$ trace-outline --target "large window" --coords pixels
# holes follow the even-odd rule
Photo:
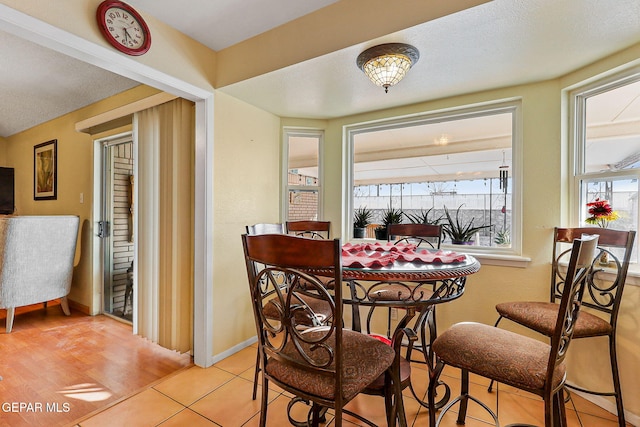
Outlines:
[[[320,154],[323,133],[319,131],[306,130],[284,129],[284,153],[286,165],[285,169],[287,176],[283,178],[285,185],[285,193],[283,211],[285,215],[285,220],[293,221],[300,220],[318,220],[321,209],[322,194],[321,189],[321,178],[319,174]]]
[[[385,211],[392,209],[402,211],[402,222],[438,221],[445,224],[445,208],[454,218],[458,213],[460,221],[486,227],[474,234],[473,243],[467,250],[492,248],[500,252],[514,253],[519,251],[519,215],[514,198],[519,198],[519,192],[513,188],[519,183],[517,155],[519,101],[509,101],[489,106],[471,107],[443,113],[433,113],[348,128],[351,165],[351,201],[350,212],[365,208],[373,211],[373,219],[366,236],[374,238],[373,230],[383,223]],[[451,244],[451,239],[446,237],[444,244]]]
[[[575,143],[574,157],[575,161],[573,209],[576,222],[584,225],[589,216],[587,204],[598,199],[608,201],[614,211],[618,213],[618,218],[602,225],[607,225],[611,228],[626,230],[638,230],[638,225],[640,162],[640,68],[632,72],[592,84],[571,93],[573,111],[573,139]]]

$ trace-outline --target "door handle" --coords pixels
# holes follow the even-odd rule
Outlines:
[[[108,221],[99,221],[98,224],[98,237],[103,238],[109,237],[110,235],[110,225]]]

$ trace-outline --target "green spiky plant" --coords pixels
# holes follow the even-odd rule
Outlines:
[[[510,244],[511,242],[510,237],[510,233],[508,229],[503,229],[499,231],[495,235],[494,239],[494,243],[500,246],[506,246]]]
[[[389,206],[383,213],[382,219],[382,223],[385,228],[391,224],[400,224],[402,221],[403,214],[402,210],[396,209]]]
[[[370,224],[373,217],[373,211],[364,206],[359,208],[355,209],[354,214],[354,227],[359,228],[365,228],[369,224]]]
[[[403,214],[402,210],[393,208],[389,206],[383,213],[382,218],[382,225],[375,229],[376,239],[381,240],[387,240],[387,226],[391,224],[400,224],[402,221]]]
[[[373,211],[364,207],[356,208],[354,212],[353,233],[353,238],[364,238],[366,234],[366,228],[368,224],[370,224],[373,217]]]
[[[477,232],[483,229],[492,227],[489,225],[474,226],[474,221],[473,217],[470,221],[462,221],[460,217],[460,209],[465,204],[461,204],[456,211],[455,217],[454,219],[445,205],[444,209],[447,222],[443,226],[443,233],[451,238],[452,243],[457,244],[467,244],[473,241],[473,238]]]

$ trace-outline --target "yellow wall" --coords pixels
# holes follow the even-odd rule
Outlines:
[[[279,222],[279,204],[280,156],[279,152],[280,126],[279,118],[218,91],[215,96],[214,165],[214,317],[215,333],[214,354],[218,354],[256,335],[249,295],[246,268],[244,262],[240,235],[245,232],[245,226],[261,222]]]
[[[8,166],[7,161],[7,156],[6,151],[7,143],[5,139],[5,138],[0,137],[0,166]]]

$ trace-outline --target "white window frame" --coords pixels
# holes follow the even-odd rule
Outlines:
[[[281,204],[281,219],[284,224],[288,219],[288,214],[289,210],[288,201],[289,190],[316,190],[318,193],[318,208],[317,216],[318,220],[323,220],[323,202],[324,198],[323,191],[324,184],[323,175],[323,161],[324,131],[317,129],[307,129],[284,127],[283,129],[282,162],[283,166],[281,179],[282,185],[282,193],[280,198]],[[289,158],[289,139],[293,137],[307,137],[318,138],[318,185],[312,186],[288,185]]]
[[[569,210],[571,222],[574,226],[584,225],[582,216],[584,204],[588,201],[585,198],[586,187],[581,187],[581,182],[633,179],[640,180],[640,168],[615,171],[602,171],[585,173],[584,166],[586,143],[585,145],[586,116],[586,100],[590,97],[609,91],[640,80],[640,67],[636,66],[600,79],[594,80],[587,84],[572,89],[569,93],[569,139],[571,146],[570,154],[571,180],[569,199],[570,203]],[[632,264],[629,268],[628,284],[640,285],[640,266],[636,259],[632,258]],[[636,209],[640,212],[640,196]],[[637,229],[639,224],[635,224]]]
[[[572,183],[570,193],[570,207],[569,212],[572,223],[576,226],[583,224],[581,216],[582,208],[587,201],[583,199],[585,190],[581,187],[580,182],[631,179],[640,179],[640,168],[634,169],[625,169],[617,171],[584,172],[584,166],[586,146],[585,142],[586,116],[586,100],[591,97],[626,85],[636,81],[640,81],[640,66],[625,71],[590,83],[575,89],[569,92],[569,112],[570,130],[569,139],[572,143],[572,147],[570,160],[572,168]],[[640,200],[638,208],[640,212]]]
[[[482,116],[492,113],[498,114],[508,112],[512,112],[512,207],[511,248],[505,248],[468,246],[464,252],[471,252],[479,255],[483,254],[503,256],[521,256],[522,250],[522,142],[522,112],[521,97],[493,101],[486,103],[463,106],[444,110],[431,111],[413,115],[397,117],[345,126],[343,144],[343,185],[342,194],[345,201],[342,214],[342,236],[348,240],[353,238],[353,218],[354,146],[354,139],[357,134],[375,131],[440,122],[444,119],[451,120]]]

